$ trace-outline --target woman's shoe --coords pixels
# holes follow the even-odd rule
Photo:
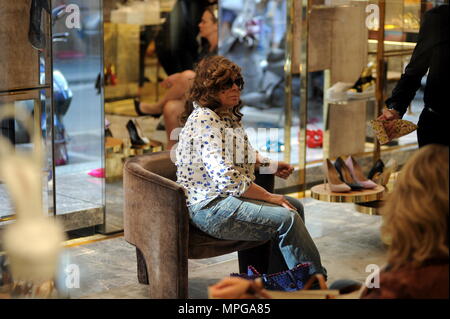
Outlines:
[[[342,159],[342,158],[338,157],[335,162],[334,165],[342,181],[348,185],[353,190],[362,190],[363,186],[356,182],[352,176],[350,170]]]
[[[135,124],[135,121],[131,120],[129,120],[126,126],[129,133],[130,138],[132,146],[142,146],[148,144],[139,134],[138,130]]]
[[[143,133],[143,131],[140,126],[137,120],[136,119],[132,119],[133,122],[137,130],[139,137],[147,144],[151,143],[150,142],[150,141]]]
[[[105,178],[105,169],[103,168],[97,168],[99,169],[94,169],[88,172],[88,175],[99,178]]]
[[[395,172],[397,170],[398,166],[397,161],[393,159],[390,159],[384,168],[384,169],[381,175],[380,174],[379,183],[380,185],[385,186],[388,184],[391,174]]]
[[[366,189],[371,189],[377,187],[377,184],[370,180],[365,178],[365,177],[360,166],[355,159],[351,156],[349,156],[345,162],[345,163],[349,169],[351,174],[355,181]]]
[[[135,112],[140,116],[143,116],[147,115],[147,114],[141,111],[140,106],[140,102],[139,100],[135,98],[134,101]]]
[[[140,116],[151,116],[157,118],[161,116],[162,114],[163,113],[155,114],[145,113],[141,111],[140,107],[141,103],[139,99],[136,98],[132,101],[134,101],[134,106],[136,114]]]
[[[381,159],[378,159],[373,166],[369,172],[369,173],[367,177],[370,180],[374,180],[374,179],[376,175],[380,175],[383,171],[385,165]]]
[[[323,163],[323,170],[325,181],[324,183],[326,188],[327,183],[329,185],[330,189],[332,192],[341,193],[349,192],[352,188],[350,187],[344,183],[339,179],[339,175],[332,163],[331,163],[329,159],[325,159]]]
[[[363,70],[359,78],[354,84],[347,92],[348,96],[352,98],[364,97],[368,97],[373,95],[375,91],[374,89],[375,87],[376,81],[372,74],[375,70],[375,63],[369,63]]]

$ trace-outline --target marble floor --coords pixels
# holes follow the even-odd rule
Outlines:
[[[353,204],[321,202],[310,198],[306,198],[302,199],[305,209],[306,225],[321,254],[323,264],[327,269],[330,283],[337,279],[346,278],[362,281],[371,273],[365,271],[367,266],[373,264],[381,266],[385,263],[386,247],[380,238],[379,229],[381,225],[381,217],[358,213]],[[148,286],[139,284],[136,275],[136,259],[134,247],[127,243],[120,233],[111,239],[92,241],[86,244],[74,244],[64,250],[69,263],[78,265],[80,272],[80,283],[79,288],[70,289],[69,293],[71,298],[77,299],[148,298]],[[195,260],[189,260],[189,297],[194,299],[207,298],[207,287],[233,272],[238,272],[237,252],[214,258]],[[77,241],[82,243],[82,238]]]

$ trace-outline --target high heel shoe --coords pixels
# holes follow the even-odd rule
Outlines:
[[[369,172],[368,176],[367,177],[368,179],[373,180],[376,175],[380,175],[383,171],[385,165],[381,159],[378,159],[373,166]]]
[[[342,158],[338,157],[335,162],[334,165],[342,181],[348,185],[353,190],[362,190],[363,186],[356,182],[352,176],[349,169],[345,163],[342,159]]]
[[[366,189],[370,189],[374,188],[378,185],[377,184],[370,180],[365,178],[365,177],[360,166],[356,160],[351,156],[350,156],[346,159],[345,163],[349,169],[352,176],[356,182]]]
[[[384,169],[379,178],[379,184],[383,186],[386,186],[388,183],[390,179],[391,174],[395,172],[397,170],[398,166],[397,161],[393,159],[390,159],[384,168]]]
[[[154,114],[146,113],[142,112],[140,108],[141,103],[139,99],[136,98],[132,101],[134,101],[134,106],[136,114],[140,116],[151,116],[157,118],[161,116],[163,114],[161,113]]]
[[[141,146],[145,145],[149,143],[149,140],[145,137],[142,134],[138,128],[139,127],[137,123],[138,122],[132,121],[134,120],[129,120],[126,126],[129,133],[130,138],[132,146]]]
[[[374,94],[375,90],[375,79],[372,75],[376,67],[375,63],[369,63],[363,70],[360,76],[353,86],[347,91],[347,95],[352,98],[361,98],[370,96]]]
[[[339,179],[339,175],[332,163],[331,163],[329,159],[325,159],[322,167],[323,171],[325,180],[324,183],[326,188],[327,183],[328,184],[332,192],[341,193],[349,192],[351,189],[349,186],[344,183]]]
[[[142,116],[149,115],[141,111],[140,106],[140,102],[139,100],[135,98],[134,101],[135,112],[140,116]]]

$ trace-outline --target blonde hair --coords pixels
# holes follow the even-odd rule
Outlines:
[[[449,197],[449,148],[441,145],[427,145],[416,152],[407,163],[400,172],[394,189],[382,209],[383,223],[381,230],[383,237],[388,237],[391,241],[388,254],[388,262],[393,270],[408,265],[415,267],[423,265],[426,261],[436,258],[449,258],[448,237]]]

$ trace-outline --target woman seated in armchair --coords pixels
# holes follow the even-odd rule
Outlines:
[[[251,146],[241,121],[243,115],[239,111],[241,106],[240,93],[244,85],[240,69],[236,64],[221,56],[211,56],[200,61],[195,71],[196,76],[188,93],[188,102],[181,120],[185,122],[179,136],[179,142],[172,150],[172,156],[176,154],[177,182],[185,188],[188,208],[192,223],[204,232],[216,238],[228,240],[259,241],[272,240],[276,241],[286,264],[290,269],[304,262],[311,262],[310,273],[326,274],[326,270],[322,266],[319,253],[304,223],[303,207],[299,200],[291,197],[270,193],[253,182],[255,167],[262,173],[271,173],[285,179],[293,172],[293,166],[283,162],[274,162],[262,156]]]

